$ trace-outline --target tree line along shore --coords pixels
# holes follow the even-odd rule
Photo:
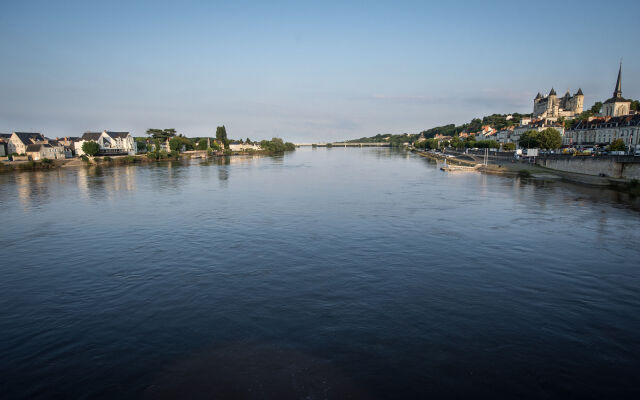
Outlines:
[[[217,127],[215,137],[188,137],[179,133],[174,129],[159,129],[151,128],[146,131],[147,137],[133,137],[127,132],[87,132],[81,137],[66,137],[62,139],[49,139],[38,133],[15,133],[1,137],[4,154],[0,159],[0,172],[50,169],[65,166],[94,165],[120,165],[192,158],[225,157],[239,155],[276,155],[295,150],[295,145],[280,138],[257,141],[228,138],[225,126]]]

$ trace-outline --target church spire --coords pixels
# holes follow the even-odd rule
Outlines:
[[[620,64],[618,76],[616,86],[613,97],[616,98],[620,98],[622,97],[621,82],[621,70],[622,62],[620,62]]]

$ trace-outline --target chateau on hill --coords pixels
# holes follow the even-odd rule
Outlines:
[[[543,97],[539,92],[534,99],[533,117],[543,119],[556,119],[560,117],[573,117],[583,112],[584,100],[584,95],[581,89],[578,90],[575,95],[571,96],[568,90],[563,97],[558,98],[554,89],[552,88],[549,94]]]

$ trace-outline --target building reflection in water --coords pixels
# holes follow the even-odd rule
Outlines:
[[[47,203],[51,198],[50,187],[47,176],[49,171],[26,171],[17,173],[15,177],[15,181],[18,198],[21,204],[25,210],[33,207],[37,207]]]

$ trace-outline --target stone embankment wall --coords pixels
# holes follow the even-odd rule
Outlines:
[[[541,157],[536,160],[536,163],[541,166],[562,171],[592,175],[599,175],[603,174],[609,177],[640,180],[640,157],[626,156],[585,157],[577,156],[552,155],[545,157]]]

